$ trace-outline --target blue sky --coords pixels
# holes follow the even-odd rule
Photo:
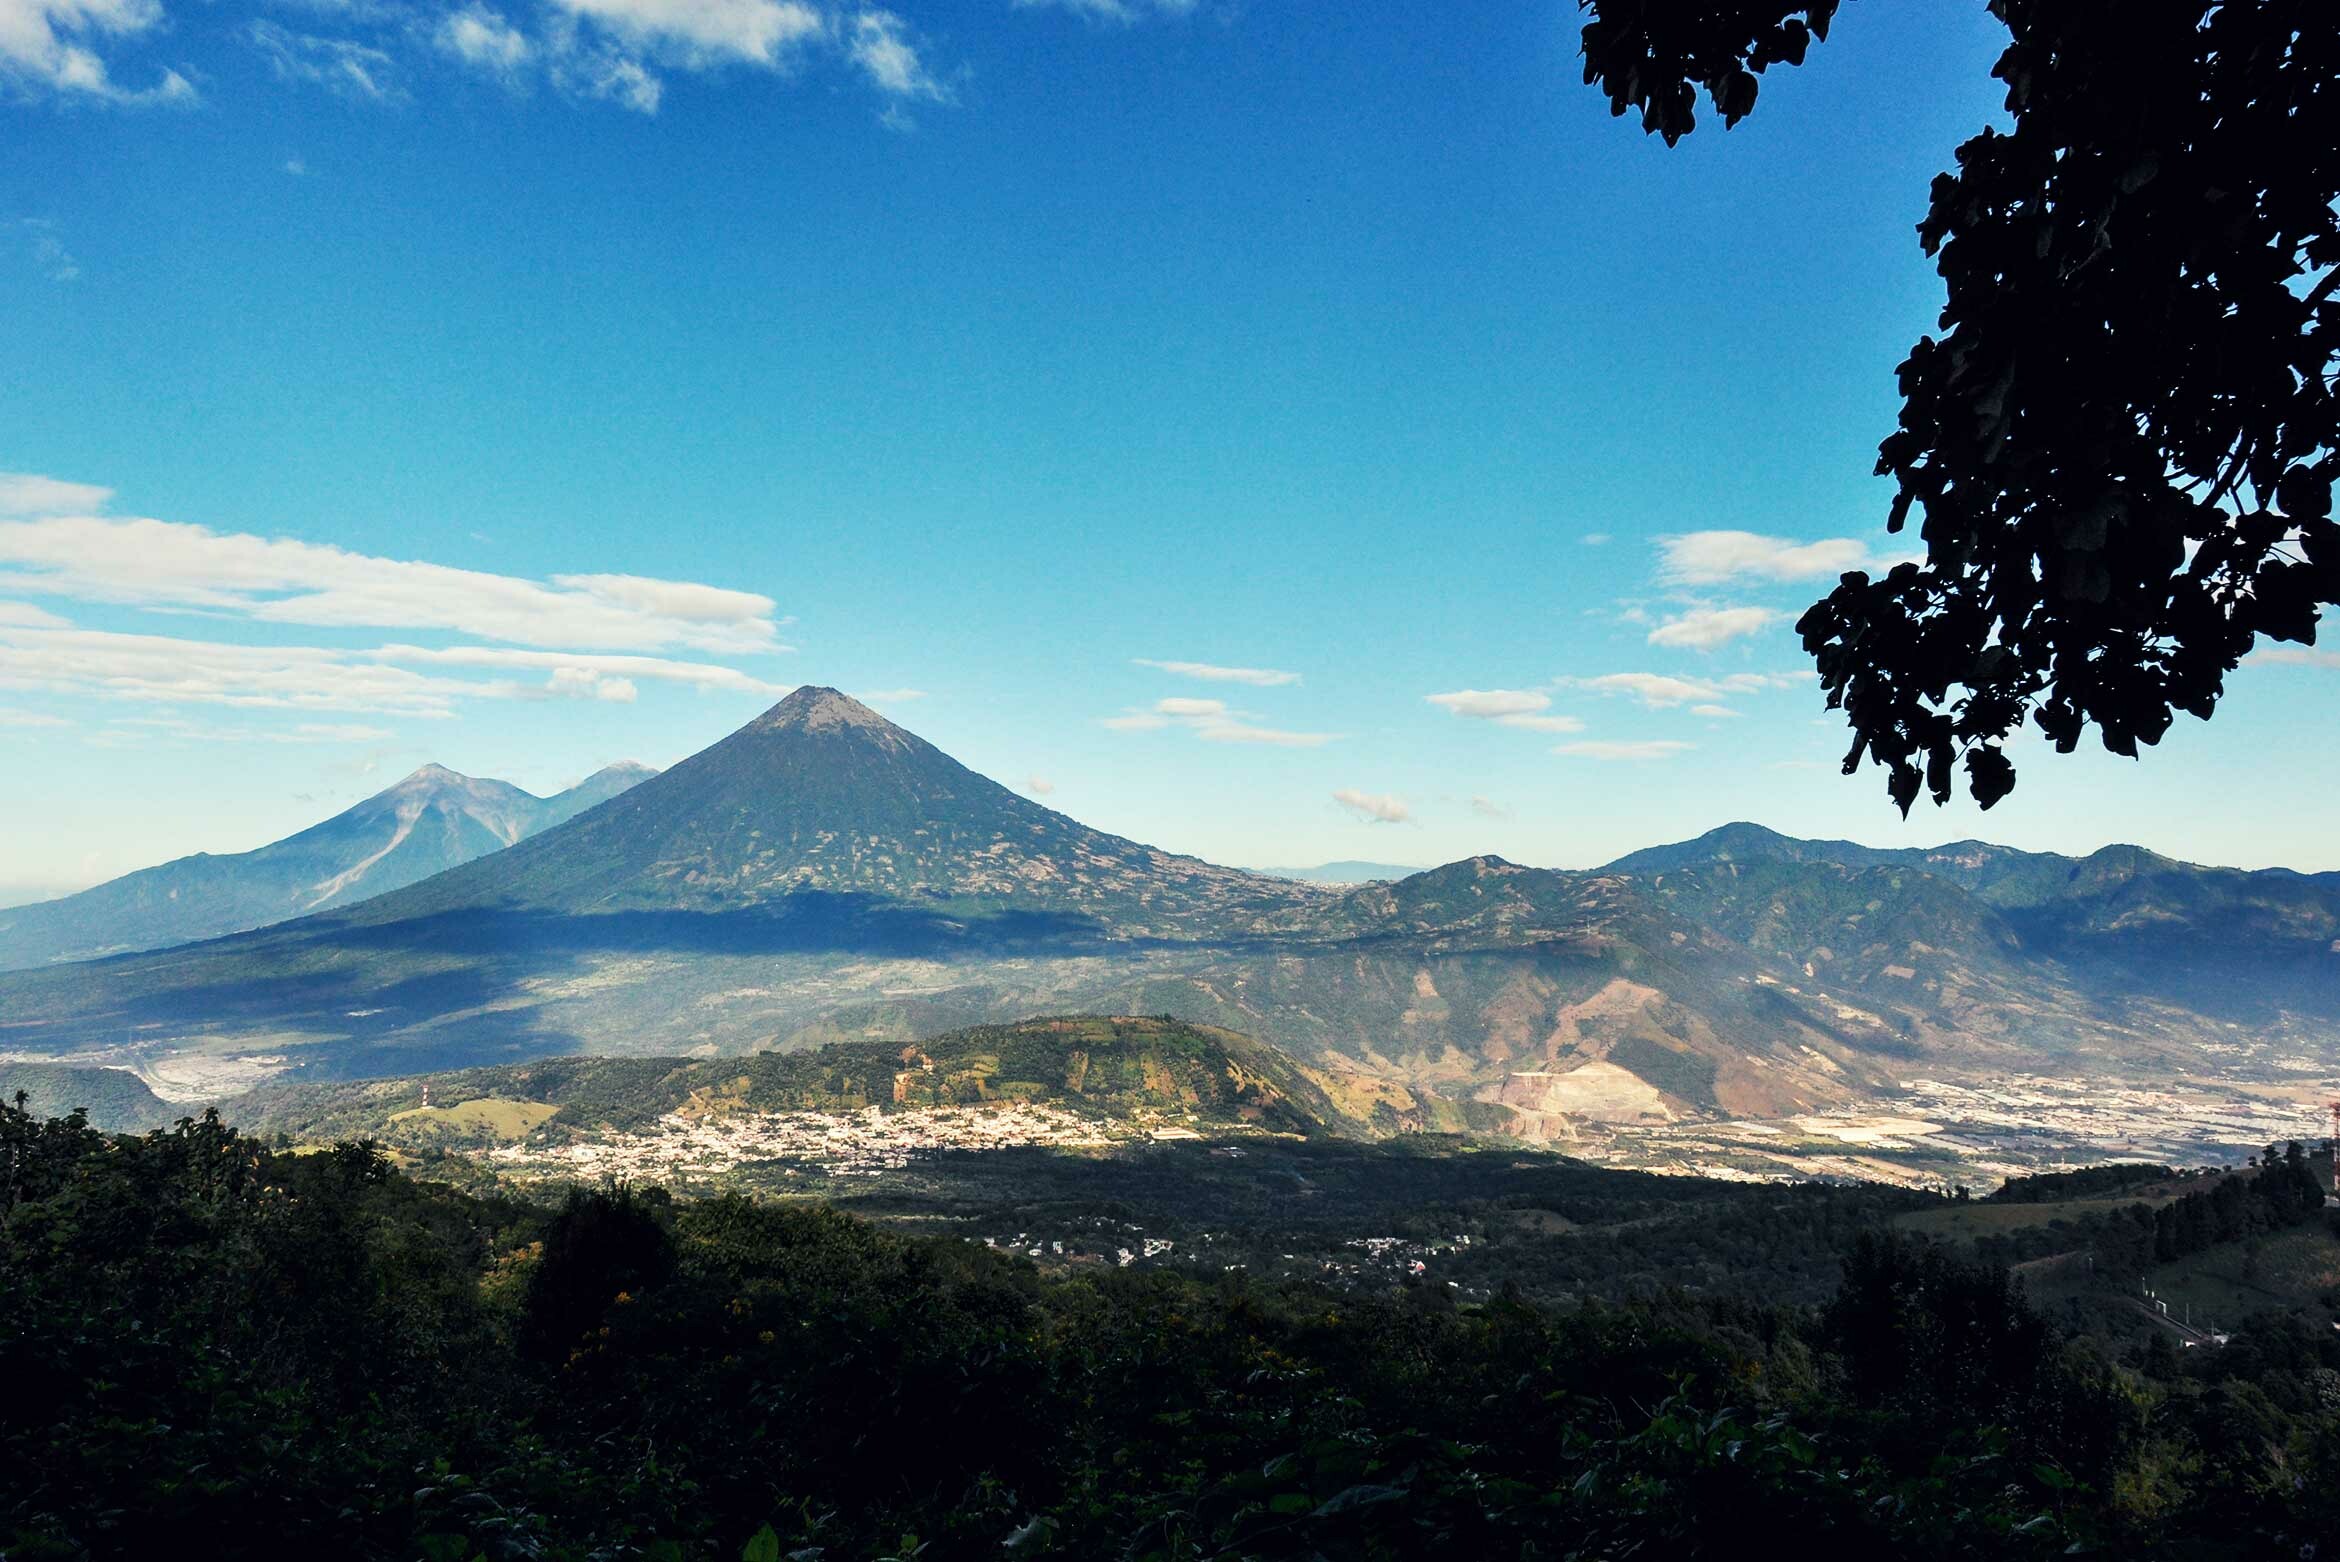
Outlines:
[[[621,756],[670,764],[805,681],[855,690],[973,766],[1098,825],[1229,862],[1442,861],[1476,851],[1571,867],[1746,816],[1798,833],[1926,843],[1967,834],[2071,851],[2129,839],[2202,860],[2340,867],[2340,844],[2310,806],[2331,770],[2329,666],[2252,664],[2214,726],[2184,723],[2146,764],[2032,751],[2012,800],[1896,820],[1873,773],[1852,779],[1788,625],[1845,563],[1893,555],[1871,460],[1895,413],[1892,369],[1940,296],[1912,234],[1928,179],[1993,111],[1994,30],[1982,8],[1861,0],[1805,71],[1773,76],[1751,121],[1665,150],[1578,83],[1573,8],[978,0],[877,10],[772,0],[280,0],[0,0],[0,473],[0,855],[0,886],[70,886],[190,850],[236,850],[291,831],[431,760],[549,791]]]

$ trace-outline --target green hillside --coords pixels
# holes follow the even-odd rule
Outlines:
[[[1120,1122],[1174,1118],[1209,1126],[1302,1133],[1360,1134],[1370,1126],[1343,1113],[1328,1093],[1295,1061],[1243,1034],[1159,1017],[1072,1016],[959,1029],[914,1043],[836,1042],[813,1051],[711,1060],[570,1057],[397,1080],[279,1086],[256,1091],[223,1107],[223,1116],[249,1132],[319,1142],[370,1136],[394,1147],[420,1149],[507,1142],[537,1131],[553,1134],[639,1130],[669,1113],[715,1114],[736,1111],[886,1112],[1021,1101],[1050,1103]]]
[[[26,1097],[26,1109],[37,1116],[63,1116],[77,1108],[86,1109],[91,1126],[109,1132],[140,1132],[168,1125],[187,1113],[156,1096],[138,1076],[125,1069],[40,1063],[0,1063],[0,1100],[13,1101],[20,1090]]]

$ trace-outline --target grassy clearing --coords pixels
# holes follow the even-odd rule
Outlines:
[[[558,1108],[548,1103],[481,1097],[444,1107],[418,1107],[392,1114],[387,1121],[406,1130],[445,1136],[471,1138],[486,1135],[511,1142],[522,1138],[557,1112]]]
[[[1913,1212],[1897,1217],[1895,1224],[1907,1230],[1947,1240],[1971,1241],[1979,1237],[2041,1227],[2142,1204],[2155,1208],[2187,1193],[2206,1192],[2215,1187],[2218,1179],[2211,1176],[2163,1180],[2127,1189],[2109,1196],[2040,1203],[1996,1203],[1977,1200]]]
[[[2340,1285],[2340,1239],[2316,1224],[2251,1243],[2227,1243],[2152,1269],[2144,1282],[2176,1312],[2190,1304],[2197,1326],[2214,1319],[2221,1327],[2253,1312],[2308,1303]]]

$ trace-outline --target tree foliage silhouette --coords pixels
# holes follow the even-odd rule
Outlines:
[[[2312,646],[2322,608],[2340,599],[2340,527],[2332,518],[2340,328],[2340,7],[2329,0],[1990,0],[2012,38],[1995,66],[2009,120],[1958,147],[1955,171],[1937,176],[1919,236],[1948,288],[1937,334],[1920,339],[1898,371],[1904,409],[1876,464],[1896,485],[1887,528],[1919,515],[1926,556],[1872,576],[1853,571],[1797,624],[1830,700],[1854,729],[1845,773],[1875,760],[1904,814],[1922,789],[1945,803],[1961,763],[1972,795],[1987,808],[2015,785],[2006,744],[2028,718],[2064,753],[2093,725],[2106,749],[2129,756],[2160,739],[2179,710],[2207,719],[2258,636]],[[1728,126],[1752,111],[1767,67],[1801,64],[1837,18],[1839,0],[1583,0],[1585,79],[1671,145],[1693,129],[1699,88]]]

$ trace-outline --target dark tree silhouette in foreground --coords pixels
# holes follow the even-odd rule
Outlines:
[[[2340,527],[2331,518],[2340,337],[2340,5],[2329,0],[1992,0],[2012,39],[1996,66],[2012,129],[1986,129],[1956,150],[1956,171],[1937,176],[1919,236],[1948,287],[1938,335],[1920,339],[1898,371],[1905,406],[1876,466],[1896,481],[1889,530],[1917,511],[1927,556],[1875,578],[1853,571],[1797,625],[1830,698],[1855,731],[1844,772],[1875,759],[1905,814],[1921,789],[1947,802],[1958,762],[1985,808],[2015,784],[2004,744],[2028,716],[2065,753],[2093,726],[2113,753],[2157,742],[2179,709],[2206,719],[2257,636],[2312,645],[2322,606],[2340,600]],[[1766,67],[1799,64],[1835,21],[1839,0],[1583,0],[1585,77],[1671,145],[1693,128],[1700,87],[1728,126],[1751,111]]]

